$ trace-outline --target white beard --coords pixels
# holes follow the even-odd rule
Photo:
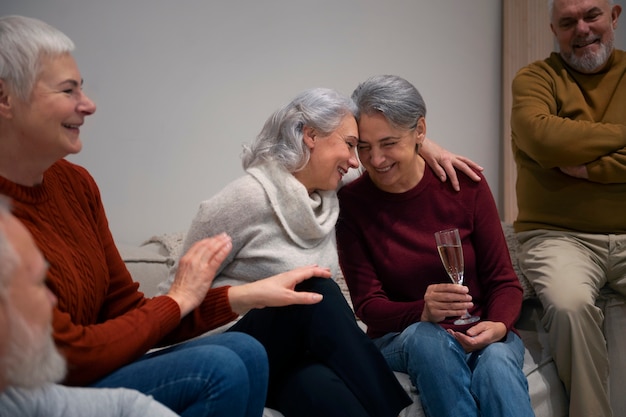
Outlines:
[[[565,54],[567,53],[560,52],[562,57],[571,67],[580,72],[588,74],[593,73],[605,65],[609,57],[613,50],[614,42],[614,33],[611,29],[612,34],[606,42],[600,44],[600,50],[595,53],[586,53],[579,57],[572,52]]]
[[[52,326],[48,325],[44,330],[33,329],[15,309],[9,308],[8,314],[9,334],[4,366],[6,370],[6,378],[8,385],[17,387],[30,388],[39,386],[45,383],[58,382],[66,376],[66,362],[64,358],[58,351],[52,337]]]

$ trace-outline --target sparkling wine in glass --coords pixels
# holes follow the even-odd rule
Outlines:
[[[435,236],[438,252],[445,269],[454,284],[463,285],[464,277],[464,263],[462,247],[458,229],[454,228],[436,232]],[[477,316],[471,316],[467,311],[453,323],[457,325],[461,325],[473,323],[481,319]]]

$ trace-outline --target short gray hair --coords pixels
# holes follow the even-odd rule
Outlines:
[[[419,119],[426,116],[426,105],[419,91],[408,81],[398,76],[392,75],[376,75],[359,84],[352,94],[352,98],[357,106],[357,121],[362,114],[370,115],[377,113],[382,113],[389,123],[396,128],[411,130],[415,128]]]
[[[0,194],[0,303],[4,302],[7,290],[11,282],[14,273],[20,261],[20,259],[16,251],[6,235],[6,232],[2,226],[2,220],[11,214],[10,209],[10,199]]]
[[[31,93],[40,69],[41,58],[45,56],[56,56],[71,52],[74,48],[74,43],[63,33],[49,25],[39,20],[21,16],[6,16],[0,18],[0,77],[15,94],[23,101],[27,101]]]
[[[547,0],[548,10],[548,16],[550,21],[552,21],[553,14],[554,8],[554,1],[556,0]],[[604,0],[607,1],[608,5],[611,6],[614,4],[614,0]]]
[[[298,171],[308,163],[310,156],[310,151],[303,141],[303,127],[307,126],[317,130],[320,134],[327,135],[337,129],[346,115],[354,115],[356,111],[353,101],[334,90],[326,88],[312,88],[298,94],[292,101],[275,112],[267,120],[264,126],[254,142],[248,146],[244,146],[242,158],[242,164],[245,169],[264,161],[273,161],[278,163],[291,173]]]

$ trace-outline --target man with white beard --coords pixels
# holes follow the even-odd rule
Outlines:
[[[622,8],[611,0],[549,0],[550,26],[560,49],[544,60],[535,62],[521,69],[512,83],[513,103],[511,117],[512,146],[517,167],[517,193],[518,215],[514,225],[521,245],[518,255],[520,268],[532,283],[544,308],[543,322],[548,332],[550,347],[561,379],[570,397],[569,417],[609,417],[613,415],[609,399],[609,368],[608,349],[619,352],[625,346],[608,346],[603,331],[604,314],[595,304],[601,289],[606,286],[622,294],[626,294],[626,137],[626,52],[614,47],[615,30]]]
[[[142,417],[146,416],[175,417],[174,413],[150,397],[130,389],[110,389],[76,388],[55,384],[66,375],[66,362],[57,350],[52,338],[51,317],[56,298],[45,285],[47,264],[26,228],[10,212],[8,199],[0,195],[0,417],[32,417],[36,416],[57,417]]]

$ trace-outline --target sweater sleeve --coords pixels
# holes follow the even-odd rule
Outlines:
[[[590,181],[606,184],[626,183],[626,148],[622,148],[622,149],[591,162],[586,165]]]
[[[65,245],[63,251],[52,249],[50,244],[44,244],[44,252],[52,266],[49,272],[53,290],[59,299],[59,305],[55,308],[53,316],[54,339],[68,361],[67,384],[74,385],[88,384],[135,360],[159,343],[181,341],[197,335],[232,319],[233,315],[227,300],[227,289],[210,292],[204,304],[181,322],[179,306],[170,298],[165,296],[146,299],[132,279],[114,244],[96,184],[86,170],[71,165],[66,178],[58,182],[73,182],[70,188],[76,192],[72,195],[65,189],[63,199],[57,204],[63,204],[63,200],[70,200],[68,207],[58,211],[70,211],[72,218],[79,222],[78,226],[63,222],[70,222],[64,217],[52,226],[51,232],[63,237],[56,242]],[[71,235],[64,236],[68,227]]]
[[[518,72],[512,83],[513,100],[511,118],[512,138],[514,145],[544,168],[551,168],[584,165],[626,147],[626,125],[618,123],[605,123],[594,121],[585,109],[583,93],[569,78],[562,67],[554,67],[545,62],[540,62],[529,65]],[[595,165],[590,170],[595,172]]]
[[[508,330],[512,330],[520,314],[523,296],[523,291],[512,265],[508,248],[494,199],[485,180],[477,188],[473,213],[473,231],[471,235],[471,241],[475,253],[477,278],[481,281],[485,306],[481,315],[481,320],[500,322],[504,323]]]
[[[30,417],[38,416],[55,417],[84,417],[88,416],[111,417],[177,417],[175,413],[152,398],[137,391],[123,388],[110,389],[104,388],[83,388],[69,387],[53,384],[49,384],[33,389],[9,388],[0,394],[0,415]]]
[[[269,202],[263,189],[256,180],[249,175],[245,175],[230,183],[212,197],[201,202],[197,211],[185,235],[181,256],[187,252],[192,245],[201,240],[224,232],[231,237],[232,249],[218,269],[212,284],[214,288],[219,287],[246,284],[275,274],[284,270],[276,265],[282,263],[281,257],[276,257],[276,253],[272,240],[278,227],[273,228],[277,223],[273,209]],[[178,270],[179,259],[171,269],[167,281],[158,287],[161,293],[166,293],[171,286]],[[247,196],[242,200],[241,195]]]

